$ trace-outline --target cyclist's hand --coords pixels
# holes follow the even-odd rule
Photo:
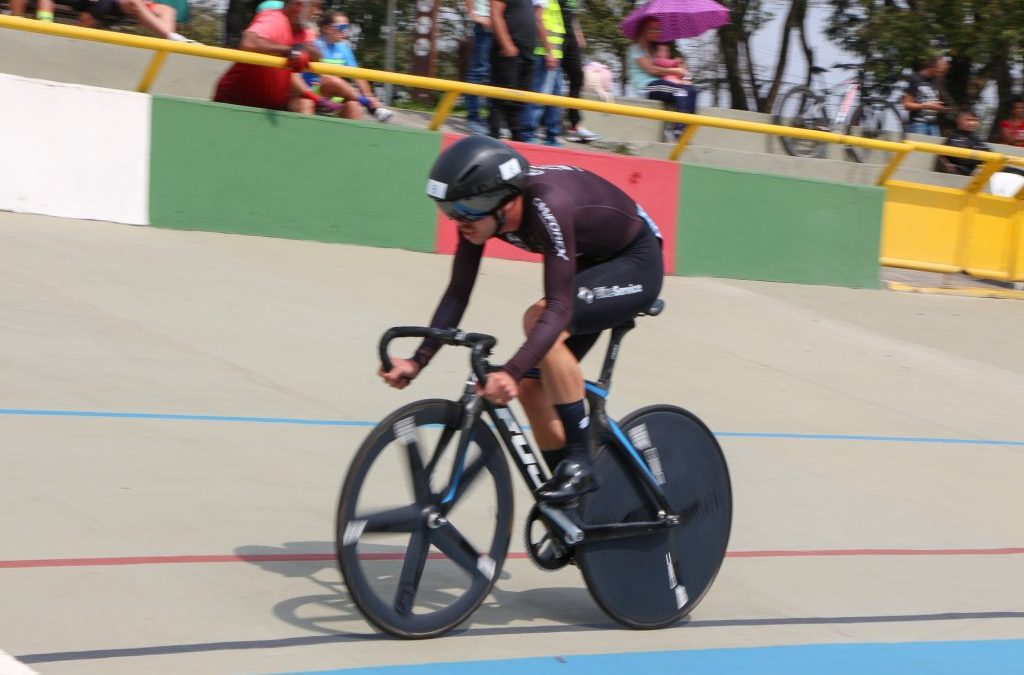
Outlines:
[[[518,392],[518,387],[516,381],[507,373],[503,371],[498,371],[488,375],[486,384],[481,393],[485,399],[494,404],[505,405],[517,396]]]
[[[412,380],[417,376],[420,370],[420,365],[415,361],[408,359],[392,358],[392,370],[385,372],[382,368],[379,372],[379,374],[388,386],[398,389],[402,389],[409,385]]]

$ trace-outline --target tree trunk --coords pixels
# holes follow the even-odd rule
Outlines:
[[[739,49],[738,30],[733,24],[728,24],[719,29],[718,33],[723,61],[726,71],[726,79],[731,99],[731,108],[739,110],[749,110],[748,100],[743,86],[739,63]]]
[[[793,0],[790,6],[789,12],[784,23],[775,71],[765,102],[766,108],[770,111],[774,109],[774,105],[780,89],[782,80],[788,61],[788,55],[791,33],[795,30],[800,29],[802,35],[806,9],[806,0]]]

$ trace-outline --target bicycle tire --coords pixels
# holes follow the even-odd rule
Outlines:
[[[646,459],[657,477],[659,467],[665,481],[661,484],[673,512],[682,515],[680,525],[641,536],[578,544],[574,554],[592,598],[612,619],[631,628],[651,629],[669,626],[693,611],[711,587],[724,559],[731,527],[732,497],[727,463],[714,435],[695,415],[675,406],[657,405],[640,409],[623,418],[619,426],[628,437],[635,438],[644,430],[657,454]],[[656,519],[656,513],[632,467],[624,467],[626,459],[606,445],[596,453],[595,466],[602,487],[582,499],[581,518],[591,525]]]
[[[800,86],[791,89],[783,96],[778,105],[774,120],[776,124],[800,129],[823,130],[830,130],[829,122],[818,113],[822,109],[818,105],[819,96],[808,87]],[[822,141],[815,141],[785,136],[780,136],[779,139],[786,153],[792,156],[808,158],[820,157],[824,155],[826,144]]]
[[[870,139],[900,142],[904,140],[906,135],[903,119],[892,103],[869,103],[859,105],[852,114],[849,122],[843,129],[844,134]],[[887,155],[885,152],[862,147],[846,146],[847,158],[859,163],[867,163]]]
[[[435,637],[461,624],[479,607],[491,590],[507,555],[512,528],[513,506],[511,479],[501,446],[485,422],[477,420],[457,491],[447,490],[462,410],[460,404],[438,398],[411,403],[393,412],[374,428],[359,448],[346,475],[338,505],[336,528],[337,561],[352,601],[370,623],[388,634],[407,639]],[[453,495],[442,520],[431,519],[446,495]],[[488,475],[494,503],[485,495],[476,494]],[[468,495],[482,496],[487,505],[467,504]],[[400,489],[403,466],[407,481],[405,496],[395,496]],[[379,472],[383,490],[369,489]],[[473,540],[484,542],[478,549]],[[459,530],[456,521],[468,528]],[[409,542],[401,549],[407,533]]]

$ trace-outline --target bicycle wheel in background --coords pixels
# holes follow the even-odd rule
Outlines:
[[[809,88],[800,86],[789,90],[780,101],[775,116],[775,124],[801,129],[824,131],[830,131],[828,120],[823,117],[823,108],[816,94]],[[810,158],[823,156],[825,151],[825,142],[780,136],[779,140],[787,153],[793,156]]]
[[[849,122],[843,129],[844,134],[869,139],[897,142],[903,141],[906,134],[902,117],[892,103],[882,102],[870,102],[857,107],[852,114]],[[851,160],[861,163],[883,162],[888,154],[884,151],[846,145],[846,153]]]
[[[399,408],[373,430],[356,453],[342,488],[336,527],[338,562],[352,600],[373,625],[400,638],[424,638],[439,635],[462,623],[481,604],[490,591],[507,555],[512,525],[513,505],[509,471],[498,442],[486,424],[478,420],[462,467],[455,471],[454,489],[449,486],[455,462],[462,406],[446,400],[424,400]]]
[[[732,499],[728,468],[717,441],[704,424],[692,414],[675,406],[659,405],[636,410],[621,421],[621,429],[639,451],[665,492],[673,512],[680,515],[680,525],[642,536],[582,543],[576,547],[575,556],[590,592],[602,609],[616,621],[633,628],[660,628],[671,624],[690,613],[708,591],[724,559],[731,527]],[[580,514],[588,525],[655,520],[654,508],[632,470],[623,466],[625,458],[606,445],[595,456],[595,468],[602,483],[598,490],[583,497]]]

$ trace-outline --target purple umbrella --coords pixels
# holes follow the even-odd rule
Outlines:
[[[645,19],[652,18],[659,20],[661,31],[660,40],[667,41],[698,36],[707,31],[729,23],[729,10],[713,0],[651,0],[632,11],[620,24],[620,28],[625,37],[631,40],[635,40]]]

